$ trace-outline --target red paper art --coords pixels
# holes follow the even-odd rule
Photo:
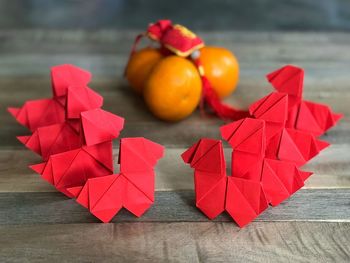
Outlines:
[[[41,127],[64,122],[68,119],[72,119],[79,118],[80,112],[91,109],[101,107],[103,103],[103,98],[98,94],[86,86],[92,77],[90,73],[75,66],[67,64],[52,67],[51,73],[53,96],[52,98],[27,101],[23,106],[19,108],[9,107],[8,110],[20,124],[26,127],[33,132],[38,128]]]
[[[323,134],[329,129],[334,126],[343,115],[337,113],[333,113],[329,106],[313,102],[303,100],[302,97],[303,90],[304,70],[295,66],[287,65],[267,75],[268,80],[278,92],[284,93],[288,95],[288,120],[286,124],[286,127],[308,132],[316,136],[319,136]]]
[[[196,199],[196,206],[211,219],[226,211],[240,227],[245,226],[267,209],[269,204],[275,206],[281,203],[301,188],[305,180],[313,173],[302,171],[298,169],[330,144],[316,138],[336,124],[342,115],[333,113],[328,106],[302,100],[302,93],[304,73],[302,69],[288,65],[268,75],[268,79],[277,91],[251,104],[249,111],[250,117],[246,117],[223,126],[220,129],[222,137],[232,146],[231,175],[227,176],[222,144],[221,140],[201,139],[182,154],[183,161],[190,164],[194,171],[194,180]]]
[[[17,137],[25,146],[42,157],[44,163],[29,166],[44,179],[51,184],[59,191],[71,198],[76,197],[78,203],[89,209],[91,213],[104,222],[109,222],[120,209],[124,207],[137,216],[141,216],[154,202],[154,168],[157,162],[163,155],[164,150],[162,146],[144,138],[121,138],[119,156],[120,174],[114,174],[112,146],[112,140],[118,137],[124,125],[124,119],[100,108],[103,103],[103,97],[87,86],[91,78],[91,73],[72,65],[61,65],[51,68],[53,98],[43,99],[26,102],[23,107],[8,109],[18,122],[32,131],[31,135]]]
[[[120,173],[96,178],[88,179],[82,186],[78,186],[68,189],[77,199],[78,203],[90,210],[90,212],[104,222],[109,222],[119,210],[123,207],[138,217],[142,215],[154,202],[154,167],[159,159],[163,156],[163,147],[155,143],[143,138],[125,138],[120,141],[119,163],[120,165]]]

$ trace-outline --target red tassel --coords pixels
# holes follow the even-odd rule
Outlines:
[[[247,117],[250,115],[248,111],[245,111],[236,109],[229,105],[222,103],[220,99],[215,91],[212,87],[208,79],[204,76],[201,77],[202,81],[202,94],[204,102],[211,108],[218,117],[224,120],[228,120],[232,121]]]
[[[198,58],[199,53],[193,54],[192,59],[196,66],[201,77],[202,83],[202,96],[200,104],[201,113],[205,113],[204,104],[207,104],[220,119],[232,121],[237,120],[250,116],[249,112],[241,110],[236,109],[229,105],[222,103],[219,97],[213,88],[210,82],[205,75],[204,70],[199,57]]]

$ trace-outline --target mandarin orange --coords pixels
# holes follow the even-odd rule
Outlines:
[[[154,66],[150,75],[146,81],[143,94],[146,103],[153,114],[160,119],[168,121],[178,121],[190,115],[195,109],[199,103],[200,99],[202,86],[201,79],[197,70],[193,63],[185,58],[174,56],[169,56],[164,58]]]
[[[159,50],[155,48],[147,47],[135,52],[130,58],[126,68],[126,77],[130,85],[138,94],[142,94],[142,90],[147,79],[154,65],[158,63],[163,57]]]
[[[200,60],[203,66],[205,76],[207,77],[211,84],[214,90],[215,90],[221,99],[231,94],[236,88],[239,78],[239,66],[238,61],[232,52],[227,49],[219,47],[206,46],[200,49]]]

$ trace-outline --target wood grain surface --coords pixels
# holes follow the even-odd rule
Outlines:
[[[0,216],[0,225],[35,224],[43,224],[62,223],[66,224],[99,222],[99,220],[89,213],[88,210],[76,203],[74,199],[69,199],[60,193],[45,193],[0,193],[0,209],[2,212]],[[271,207],[264,211],[255,221],[301,221],[350,222],[350,210],[348,209],[350,197],[350,189],[315,189],[313,190],[301,190],[285,201],[277,207]],[[195,206],[194,200],[195,200],[193,191],[157,191],[155,198],[155,203],[142,217],[138,218],[134,216],[126,210],[122,210],[113,218],[112,223],[124,222],[207,222],[208,220]],[[213,220],[221,222],[232,222],[232,227],[236,226],[229,216],[224,213]]]
[[[180,154],[188,147],[202,137],[220,138],[218,127],[224,122],[210,116],[204,118],[197,112],[182,122],[171,124],[159,121],[148,112],[142,101],[130,91],[122,76],[130,44],[136,31],[124,30],[39,30],[0,30],[0,250],[0,262],[202,262],[350,262],[350,220],[350,112],[350,57],[349,52],[350,34],[323,32],[316,33],[306,32],[302,33],[227,31],[199,32],[208,44],[225,46],[237,53],[241,66],[241,78],[237,92],[225,101],[238,107],[245,108],[253,101],[269,93],[272,89],[265,79],[265,74],[287,63],[293,63],[305,68],[306,74],[304,92],[306,99],[329,104],[336,111],[345,113],[345,117],[339,125],[320,138],[330,142],[331,146],[301,169],[316,173],[306,182],[305,187],[278,207],[271,207],[247,227],[240,230],[225,213],[213,221],[209,221],[194,205],[193,181],[192,170],[181,161]],[[156,203],[142,218],[136,218],[125,210],[121,211],[110,224],[102,224],[73,200],[69,200],[43,181],[26,166],[40,162],[40,158],[26,149],[16,140],[15,136],[29,134],[6,111],[7,106],[19,106],[26,100],[50,96],[49,66],[61,63],[73,63],[92,71],[94,76],[90,87],[105,96],[104,109],[125,117],[126,121],[121,137],[143,136],[166,146],[166,154],[157,167],[156,191]],[[228,168],[230,160],[230,147],[224,144]],[[117,159],[118,145],[115,141],[113,158]]]
[[[350,231],[350,223],[326,222],[255,222],[243,229],[235,228],[231,223],[215,222],[181,222],[179,223],[128,223],[106,224],[52,224],[36,225],[0,226],[0,258],[2,262],[116,262],[279,262],[348,262],[350,252],[349,248],[350,236],[345,234]]]

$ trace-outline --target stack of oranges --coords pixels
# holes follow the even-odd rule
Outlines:
[[[160,49],[148,47],[133,53],[129,60],[126,70],[126,77],[130,85],[135,92],[143,96],[148,107],[155,116],[166,121],[178,121],[187,117],[194,111],[200,102],[202,90],[202,83],[200,75],[196,66],[190,59],[174,55],[163,55]],[[206,77],[210,82],[212,87],[220,98],[228,97],[236,88],[239,77],[239,64],[234,54],[225,48],[205,46],[200,49],[200,58]]]

